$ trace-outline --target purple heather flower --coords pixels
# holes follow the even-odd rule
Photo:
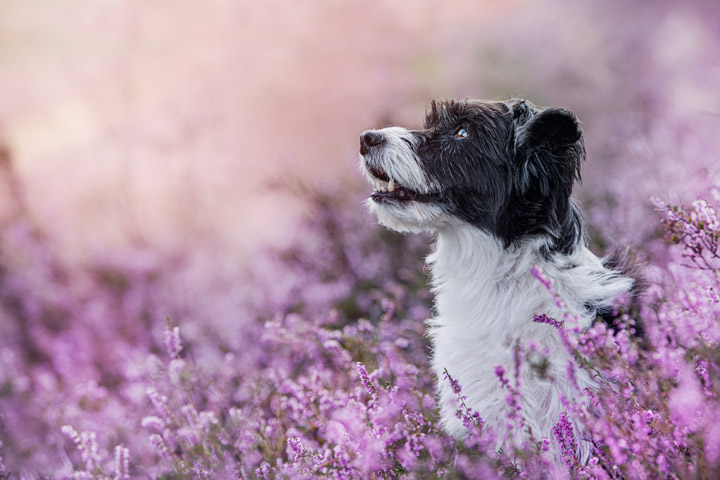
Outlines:
[[[460,395],[462,390],[462,388],[458,381],[453,378],[445,368],[444,372],[444,376],[446,380],[450,383],[452,390],[456,395]]]
[[[573,431],[573,427],[565,412],[562,412],[558,423],[553,427],[553,431],[556,441],[560,448],[563,461],[570,469],[576,462],[576,457],[577,445],[574,438]]]
[[[301,459],[306,455],[306,450],[302,443],[301,439],[297,437],[291,436],[287,438],[287,449],[290,456],[292,462],[297,462]]]
[[[365,367],[363,363],[357,361],[356,367],[363,385],[370,396],[373,402],[376,402],[378,398],[378,394],[376,389],[371,380]]]
[[[142,428],[149,428],[154,429],[161,432],[166,428],[166,424],[163,420],[156,416],[147,416],[142,419],[141,424]]]
[[[115,471],[114,480],[129,480],[130,476],[129,471],[129,450],[122,445],[116,446],[114,451],[115,467]]]
[[[79,434],[73,427],[66,425],[61,428],[61,431],[73,441],[80,452],[82,459],[85,463],[85,469],[91,471],[95,469],[100,463],[100,457],[98,453],[98,448],[96,440],[96,433],[84,431]]]
[[[164,440],[160,435],[156,434],[151,434],[149,438],[150,442],[155,448],[160,456],[168,461],[172,461],[172,456]]]
[[[4,463],[3,460],[1,453],[0,456],[0,474],[6,475],[8,473]],[[3,443],[0,439],[0,454],[2,451]]]
[[[496,376],[500,382],[503,387],[507,387],[509,386],[509,382],[505,377],[505,367],[502,365],[495,365],[494,367],[494,371]]]
[[[540,450],[543,451],[548,451],[550,447],[550,439],[547,437],[543,437],[541,443]]]
[[[537,314],[533,316],[532,321],[536,323],[543,323],[551,325],[557,328],[559,328],[563,325],[563,321],[558,321],[551,317],[545,314]]]
[[[180,329],[176,326],[171,329],[169,325],[164,328],[164,336],[165,340],[166,350],[171,359],[175,359],[179,358],[179,355],[183,348],[183,346],[180,335]]]
[[[167,404],[167,397],[158,393],[154,386],[146,386],[146,393],[152,402],[156,410],[161,416],[162,419],[167,423],[173,423],[173,416],[171,411]]]

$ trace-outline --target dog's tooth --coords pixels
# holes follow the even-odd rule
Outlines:
[[[388,190],[391,192],[393,192],[395,189],[395,184],[393,179],[390,179],[388,186]]]

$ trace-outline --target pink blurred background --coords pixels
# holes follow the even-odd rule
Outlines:
[[[583,120],[589,151],[583,185],[578,190],[591,224],[602,225],[611,240],[641,244],[654,230],[637,230],[651,212],[647,200],[660,192],[682,202],[684,184],[713,166],[720,106],[717,8],[708,0],[681,3],[663,1],[610,2],[599,5],[589,1],[376,1],[324,0],[311,2],[215,0],[201,3],[186,0],[144,1],[12,0],[0,5],[0,121],[34,221],[52,241],[54,254],[71,263],[106,256],[129,247],[194,255],[211,271],[218,263],[247,264],[260,247],[286,245],[295,240],[292,225],[304,207],[276,185],[308,184],[316,188],[347,189],[353,211],[361,212],[360,199],[365,186],[356,171],[359,132],[391,123],[419,127],[428,100],[440,97],[501,99],[520,95],[540,105],[569,107]]]
[[[179,247],[210,242],[242,255],[262,244],[289,241],[287,223],[298,209],[285,197],[267,192],[267,183],[299,177],[313,181],[345,183],[354,173],[359,132],[387,121],[418,125],[428,99],[437,96],[487,96],[496,90],[478,88],[478,40],[468,41],[467,33],[522,8],[526,2],[404,2],[396,1],[364,2],[329,0],[310,2],[268,1],[104,1],[100,2],[20,0],[1,3],[0,120],[33,214],[69,261],[135,242]]]

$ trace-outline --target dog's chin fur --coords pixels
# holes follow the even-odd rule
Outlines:
[[[438,226],[449,220],[441,208],[435,205],[413,202],[409,205],[381,205],[369,198],[365,203],[367,207],[377,218],[380,224],[392,230],[402,233],[419,233],[433,231]]]
[[[589,327],[598,313],[609,309],[614,298],[631,288],[632,280],[607,267],[586,246],[581,215],[569,195],[584,152],[578,121],[568,112],[541,117],[539,109],[512,101],[505,106],[474,101],[434,106],[430,115],[442,123],[414,133],[397,127],[376,132],[385,136],[383,144],[363,149],[361,171],[385,196],[384,183],[371,172],[382,173],[413,192],[432,193],[434,201],[398,201],[374,194],[366,203],[382,225],[399,232],[433,232],[436,244],[427,260],[431,273],[436,315],[426,323],[433,348],[432,368],[436,376],[442,421],[447,432],[460,439],[468,434],[457,414],[458,400],[444,376],[445,370],[460,383],[467,406],[478,411],[486,425],[498,433],[498,449],[505,438],[506,397],[493,368],[501,364],[513,377],[513,351],[518,344],[525,348],[532,344],[548,354],[550,363],[544,379],[525,364],[519,374],[522,381],[522,407],[528,425],[537,438],[548,436],[564,408],[560,398],[571,399],[579,395],[567,376],[568,355],[554,327],[531,322],[535,314],[546,314],[559,320],[567,312],[583,328]],[[438,154],[428,146],[446,140],[436,138],[458,127],[453,123],[483,131],[483,139],[472,140],[481,145],[443,145]],[[531,274],[531,267],[540,266],[563,301],[564,309],[559,308],[548,289]],[[578,455],[585,462],[593,449],[589,437],[579,429]],[[577,371],[579,388],[596,387],[593,380],[583,371]],[[552,125],[531,123],[534,116]],[[455,120],[458,111],[466,113],[467,119]],[[536,203],[541,211],[526,216]],[[553,157],[543,158],[545,145]],[[570,165],[556,165],[552,162],[574,162]],[[533,145],[522,144],[533,136]],[[492,129],[506,130],[496,136]]]

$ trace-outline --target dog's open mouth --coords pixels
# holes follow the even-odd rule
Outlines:
[[[439,195],[434,193],[420,193],[398,184],[385,173],[375,168],[367,168],[372,177],[371,184],[374,184],[375,189],[371,195],[372,199],[377,202],[384,202],[389,201],[404,202],[413,201],[429,203],[438,199]]]

